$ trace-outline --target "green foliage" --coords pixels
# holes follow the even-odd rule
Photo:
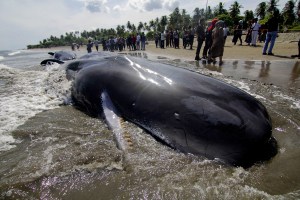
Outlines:
[[[147,31],[146,38],[149,40],[153,40],[154,38],[155,32],[153,31],[149,31],[148,33]]]
[[[295,30],[300,31],[300,24],[297,24],[299,25],[295,25],[293,28],[292,26],[290,30]]]
[[[231,6],[229,9],[230,11],[229,10],[229,15],[230,15],[233,21],[237,21],[238,19],[239,13],[240,15],[240,9],[242,8],[242,4],[241,6],[236,0]]]
[[[267,6],[266,2],[262,2],[260,3],[259,3],[255,11],[255,15],[261,19],[264,19],[266,15]]]
[[[296,18],[296,16],[294,12],[295,6],[295,2],[293,0],[289,0],[285,5],[285,6],[283,9],[282,15],[283,17],[284,22],[283,20],[285,26],[291,26],[294,22]]]
[[[225,23],[227,27],[231,27],[235,24],[234,23],[232,19],[229,14],[222,14],[217,16],[216,16],[219,20],[223,20]]]

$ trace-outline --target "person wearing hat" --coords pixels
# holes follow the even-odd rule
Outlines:
[[[208,58],[209,61],[211,61],[210,50],[212,43],[212,32],[214,28],[216,23],[219,20],[216,18],[214,19],[213,19],[210,25],[207,29],[206,32],[205,41],[205,45],[203,51],[203,57],[204,59]]]

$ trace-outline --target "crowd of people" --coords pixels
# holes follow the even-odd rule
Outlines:
[[[277,37],[278,31],[279,20],[276,14],[277,13],[271,13],[271,15],[268,21],[264,25],[260,25],[257,18],[255,18],[252,20],[248,22],[247,32],[246,35],[244,42],[249,46],[257,47],[256,46],[257,41],[262,42],[264,42],[262,53],[264,55],[275,55],[272,51]],[[232,41],[235,46],[238,41],[240,41],[239,45],[243,45],[242,37],[243,31],[243,21],[241,20],[235,25],[234,30],[234,36],[232,40]]]
[[[143,31],[141,34],[139,32],[137,35],[133,34],[129,35],[127,38],[121,37],[111,37],[107,39],[102,38],[99,42],[96,38],[95,40],[89,39],[87,45],[87,52],[90,53],[92,52],[92,47],[95,46],[97,53],[99,50],[99,44],[102,44],[103,50],[104,51],[122,51],[126,49],[126,47],[129,51],[142,50],[146,50],[146,37]]]
[[[225,42],[229,31],[225,24],[222,20],[214,19],[207,25],[207,28],[205,28],[205,20],[201,19],[196,30],[197,38],[198,43],[196,53],[195,60],[202,60],[200,59],[208,60],[210,62],[216,63],[216,58],[219,57],[219,64],[222,65],[222,60],[224,49]],[[276,13],[272,13],[268,21],[262,27],[259,23],[257,18],[255,18],[248,23],[248,27],[246,30],[245,42],[246,42],[248,46],[256,47],[257,41],[264,42],[262,53],[264,55],[274,55],[274,53],[272,52],[278,32],[278,19]],[[244,44],[242,39],[243,33],[243,21],[241,20],[234,26],[233,37],[232,41],[234,45],[239,41],[241,46]],[[199,56],[201,48],[204,42],[205,44],[203,51],[202,58]]]
[[[155,44],[156,48],[162,48],[160,49],[171,48],[180,49],[180,37],[182,40],[182,45],[184,49],[193,50],[194,40],[197,39],[197,44],[195,60],[202,60],[209,63],[217,63],[216,58],[219,58],[219,65],[223,63],[222,58],[223,56],[225,43],[229,30],[224,21],[216,19],[206,23],[205,19],[200,19],[196,28],[190,27],[181,33],[177,30],[168,30],[161,32],[157,32],[154,36]],[[244,22],[241,20],[236,23],[233,29],[233,37],[232,42],[235,46],[239,41],[239,45],[243,45],[242,35],[246,32],[244,42],[249,46],[257,47],[256,42],[264,42],[262,53],[264,55],[274,55],[272,51],[276,40],[278,29],[278,20],[275,14],[272,14],[270,18],[264,26],[260,25],[257,18],[255,18],[249,22],[246,30],[243,26]],[[99,50],[98,45],[102,43],[103,51],[122,51],[126,49],[130,51],[141,50],[146,50],[146,37],[144,33],[130,34],[127,38],[119,37],[112,37],[108,39],[102,39],[101,41],[95,40],[96,41],[89,40],[87,47],[88,54],[92,51],[92,47],[95,46],[97,52]],[[200,52],[203,45],[202,57],[200,57]]]

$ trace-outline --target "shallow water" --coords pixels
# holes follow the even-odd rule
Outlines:
[[[201,62],[174,60],[163,57],[156,57],[143,53],[130,53],[132,55],[185,68],[217,78],[234,85],[256,97],[265,105],[271,116],[273,124],[273,134],[279,142],[279,153],[271,160],[264,163],[255,165],[248,169],[238,168],[223,165],[217,161],[208,160],[204,158],[180,153],[158,142],[137,126],[128,122],[124,123],[127,136],[133,145],[125,151],[119,150],[112,132],[107,127],[103,120],[89,117],[80,111],[69,105],[63,105],[69,94],[70,83],[66,80],[64,71],[58,64],[47,68],[40,67],[39,62],[48,57],[45,50],[41,52],[22,52],[11,55],[2,52],[1,56],[5,57],[0,61],[0,81],[1,123],[0,136],[2,141],[0,151],[0,199],[7,199],[172,199],[300,199],[300,102],[299,97],[300,79],[299,61],[274,61],[270,62],[258,61],[226,60],[222,66],[205,64]]]

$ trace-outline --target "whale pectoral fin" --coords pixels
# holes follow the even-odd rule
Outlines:
[[[106,91],[103,91],[101,94],[101,100],[102,105],[103,113],[108,125],[111,129],[115,129],[120,128],[119,118],[120,118],[119,114],[118,114],[117,110],[113,104],[110,97]]]
[[[65,62],[60,60],[54,59],[46,59],[44,60],[39,64],[44,65],[48,65],[54,63],[62,64]]]
[[[113,104],[112,100],[111,99],[106,91],[103,91],[101,94],[102,106],[103,112],[106,122],[108,125],[110,129],[112,129],[115,138],[117,143],[118,148],[122,150],[123,151],[125,151],[131,148],[132,142],[133,141],[129,141],[130,139],[129,133],[127,133],[124,129],[124,121]]]

